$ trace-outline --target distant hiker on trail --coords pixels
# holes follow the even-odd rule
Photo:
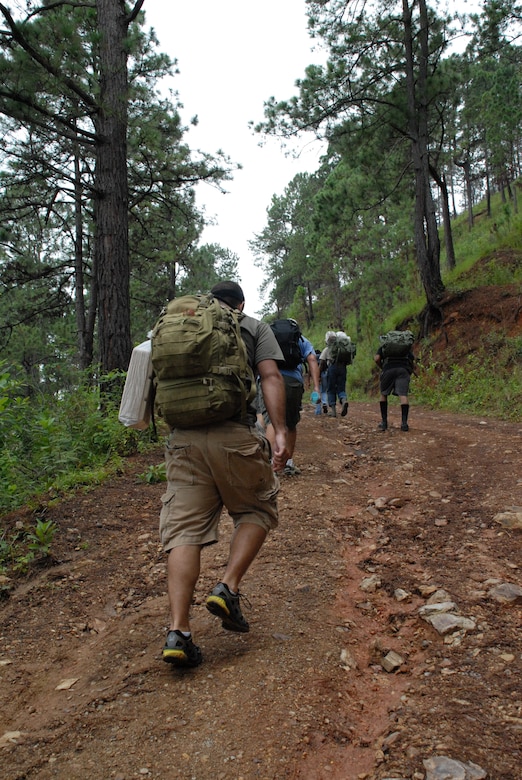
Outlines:
[[[165,452],[167,480],[160,516],[160,536],[164,551],[168,553],[167,568],[170,624],[163,652],[163,660],[178,667],[195,667],[203,661],[201,651],[192,638],[189,615],[200,570],[202,548],[217,542],[220,517],[225,505],[234,525],[227,564],[219,581],[206,600],[206,608],[221,620],[223,628],[236,632],[249,632],[249,625],[241,611],[239,585],[262,546],[269,531],[277,526],[279,480],[274,472],[282,469],[288,460],[284,384],[278,366],[282,354],[269,325],[243,314],[244,295],[240,286],[231,280],[215,284],[209,296],[189,296],[175,300],[155,326],[152,337],[152,361],[158,382],[159,410],[171,429]],[[259,376],[273,428],[271,462],[269,442],[256,425],[256,413],[250,401],[255,392],[254,371]],[[215,404],[223,400],[230,405],[223,418],[206,422],[215,413]],[[194,333],[206,332],[207,356]],[[179,376],[183,360],[193,375]],[[201,375],[193,376],[197,360],[205,367]],[[251,375],[252,383],[247,382],[246,374]],[[163,380],[162,373],[172,374]]]
[[[288,445],[289,457],[284,467],[283,474],[287,476],[295,476],[300,474],[300,470],[294,464],[293,455],[295,450],[297,437],[297,426],[300,420],[300,414],[304,389],[302,364],[306,362],[308,367],[313,388],[311,399],[316,405],[320,405],[320,377],[318,364],[314,348],[310,341],[303,336],[296,321],[292,319],[282,319],[271,323],[271,327],[284,356],[284,361],[280,362],[279,367],[284,381],[286,394],[286,424],[288,432]],[[269,410],[264,409],[264,417],[267,438],[272,442],[274,431]],[[262,388],[260,403],[262,408],[264,393],[264,388]]]
[[[380,401],[381,421],[378,426],[379,430],[384,431],[388,430],[388,396],[392,394],[398,396],[401,404],[401,431],[407,432],[409,428],[408,422],[409,410],[409,403],[408,396],[411,373],[415,374],[415,356],[411,349],[415,338],[411,331],[391,331],[379,337],[381,343],[374,357],[375,362],[382,371],[380,378]]]
[[[356,348],[349,337],[342,331],[327,331],[325,337],[325,346],[320,356],[320,372],[326,370],[327,400],[329,409],[328,416],[337,417],[336,403],[338,398],[341,405],[341,416],[346,416],[348,411],[348,402],[346,388],[346,382],[347,366],[351,364],[356,353]]]

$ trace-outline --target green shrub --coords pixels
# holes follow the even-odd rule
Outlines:
[[[45,521],[39,518],[33,530],[27,536],[29,550],[34,553],[46,557],[50,555],[50,549],[53,539],[58,528],[56,524],[51,520]]]
[[[27,574],[32,563],[37,559],[44,559],[50,556],[50,548],[58,527],[52,520],[44,520],[39,518],[33,528],[29,530],[22,528],[13,531],[9,536],[4,529],[0,537],[0,571],[18,576]],[[3,591],[9,590],[9,585],[5,585]]]
[[[45,492],[51,496],[79,485],[97,483],[121,465],[121,457],[135,452],[150,441],[150,434],[126,428],[118,420],[119,398],[104,398],[102,407],[99,390],[79,374],[77,386],[56,394],[33,393],[29,396],[21,381],[15,378],[17,372],[3,363],[0,367],[0,513],[14,509],[27,503],[32,497]]]
[[[522,338],[510,339],[498,334],[490,334],[485,340],[483,348],[478,352],[469,355],[463,364],[450,366],[444,369],[436,363],[425,359],[425,366],[420,376],[413,385],[415,400],[432,408],[488,416],[508,420],[519,420],[522,416]]]
[[[160,483],[166,481],[166,466],[165,461],[161,463],[156,465],[152,465],[152,464],[148,467],[147,471],[139,475],[138,476],[138,480],[145,483],[149,484],[153,484]]]

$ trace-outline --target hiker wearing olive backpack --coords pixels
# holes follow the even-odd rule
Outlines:
[[[415,372],[415,356],[411,349],[415,336],[410,330],[404,331],[391,331],[379,337],[380,345],[374,357],[375,362],[382,372],[380,378],[380,401],[381,421],[378,426],[379,430],[385,432],[388,428],[388,396],[392,394],[399,397],[401,408],[401,431],[405,432],[409,430],[408,420],[409,412],[409,405],[408,394],[411,374]]]

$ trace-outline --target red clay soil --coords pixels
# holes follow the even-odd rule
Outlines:
[[[409,433],[399,431],[399,406],[391,405],[389,432],[378,433],[378,403],[351,404],[347,418],[316,417],[310,404],[303,410],[295,458],[302,475],[281,480],[279,527],[269,538],[242,584],[251,633],[231,635],[204,607],[205,598],[224,570],[231,524],[225,515],[220,543],[206,550],[193,609],[193,631],[205,657],[203,665],[191,671],[174,670],[160,660],[168,619],[165,567],[156,529],[163,485],[143,482],[143,475],[162,461],[162,450],[129,458],[124,472],[105,484],[48,508],[41,515],[59,525],[52,550],[54,563],[12,583],[9,597],[0,603],[0,775],[3,780],[130,780],[136,778],[195,780],[426,780],[428,759],[441,756],[480,767],[489,780],[517,780],[522,777],[521,548],[522,489],[521,424],[441,413],[415,407],[414,380]],[[522,333],[520,286],[485,289],[448,298],[443,306],[444,325],[432,340],[435,359],[457,361],[477,347],[483,332],[493,340]],[[454,602],[450,614],[463,625],[441,630],[422,616],[422,608],[440,599]],[[2,520],[2,527],[34,524],[35,515],[23,510]]]
[[[137,477],[162,460],[162,451],[130,458],[125,472],[104,485],[51,508],[45,514],[61,528],[54,547],[55,565],[18,582],[0,608],[0,763],[4,780],[175,778],[202,780],[348,780],[426,777],[423,761],[441,755],[480,766],[491,780],[514,780],[520,776],[522,715],[520,632],[521,600],[499,600],[493,589],[503,583],[520,584],[520,531],[501,524],[497,515],[522,507],[521,425],[416,409],[413,394],[410,432],[400,432],[398,406],[391,407],[389,432],[377,432],[378,404],[351,404],[347,418],[315,417],[310,406],[303,411],[296,456],[302,475],[281,481],[280,525],[267,542],[243,583],[250,634],[227,634],[203,606],[206,595],[220,577],[226,558],[231,523],[225,518],[221,543],[206,550],[193,611],[193,630],[205,656],[203,665],[187,672],[174,670],[160,660],[168,614],[164,561],[156,534],[162,484],[146,484]],[[442,635],[418,613],[438,589],[445,589],[460,616],[473,620],[473,629]]]

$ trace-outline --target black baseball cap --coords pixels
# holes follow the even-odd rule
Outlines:
[[[221,300],[227,301],[228,298],[241,303],[245,301],[244,293],[240,285],[232,281],[222,281],[213,286],[210,293]]]

